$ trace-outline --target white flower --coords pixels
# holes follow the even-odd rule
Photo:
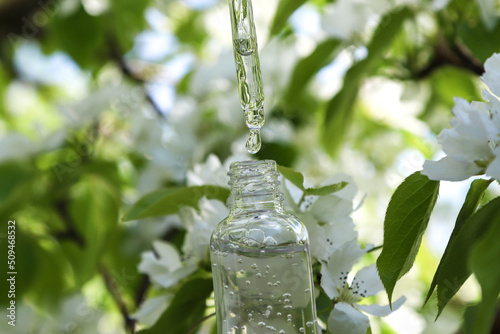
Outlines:
[[[491,91],[483,90],[483,99],[488,102],[476,102],[468,103],[462,99],[456,98],[453,110],[455,117],[451,120],[452,128],[443,130],[439,136],[438,140],[447,156],[438,161],[425,161],[422,173],[432,179],[455,181],[463,180],[475,175],[484,173],[497,179],[500,175],[499,159],[500,131],[500,54],[493,54],[485,63],[485,73],[481,78]]]
[[[13,132],[6,135],[0,139],[0,161],[9,160],[21,160],[33,155],[56,149],[57,147],[62,146],[64,140],[65,134],[64,130],[59,130],[40,140],[34,141],[30,139],[22,134]]]
[[[381,14],[390,8],[390,2],[383,0],[370,1],[358,0],[340,0],[331,5],[327,6],[325,15],[323,17],[323,27],[328,34],[342,39],[350,39],[354,34],[363,32],[369,22],[373,20],[379,14]]]
[[[209,200],[204,197],[199,201],[199,211],[189,207],[182,208],[179,214],[181,220],[187,231],[183,247],[183,251],[189,256],[193,256],[197,260],[204,260],[208,259],[210,239],[213,230],[218,223],[228,215],[228,209],[223,203],[217,200]]]
[[[307,229],[309,234],[311,255],[317,259],[326,261],[332,252],[347,241],[355,240],[357,237],[354,224],[350,215],[353,210],[353,206],[352,202],[357,190],[351,178],[345,175],[339,175],[328,178],[320,186],[325,186],[338,183],[343,181],[349,183],[346,187],[339,191],[325,196],[304,196],[303,191],[292,184],[288,181],[285,181],[285,190],[288,194],[292,203],[290,203],[299,219],[303,222]]]
[[[470,104],[463,99],[455,98],[455,105],[453,109],[455,117],[451,122],[453,128],[443,130],[439,136],[438,140],[447,156],[436,162],[427,160],[424,164],[422,174],[427,175],[430,179],[441,180],[457,181],[466,179],[472,176],[483,172],[485,167],[494,159],[494,155],[493,151],[499,140],[499,132],[492,120],[490,114],[479,109],[477,104]]]
[[[478,7],[479,7],[482,19],[486,27],[490,30],[494,29],[500,14],[500,9],[497,0],[476,0]]]
[[[147,274],[152,281],[165,288],[168,288],[174,285],[182,279],[190,275],[197,270],[197,265],[190,263],[182,263],[178,252],[171,244],[161,241],[153,241],[153,247],[158,256],[156,256],[154,252],[150,251],[144,252],[141,256],[141,261],[138,267],[139,272]]]
[[[497,96],[500,97],[500,54],[495,52],[491,57],[487,59],[484,65],[485,69],[485,72],[481,78],[492,92]]]
[[[221,186],[227,188],[229,179],[227,175],[227,169],[221,163],[218,157],[211,153],[207,158],[205,163],[195,165],[192,171],[187,171],[187,183],[189,186],[200,185],[204,185],[208,184]]]
[[[141,323],[149,327],[153,326],[166,309],[172,297],[171,295],[162,295],[157,297],[148,299],[142,303],[138,311],[131,315],[131,318],[136,320]]]
[[[362,311],[376,316],[386,316],[392,312],[389,305],[384,306],[376,305],[362,305],[358,304],[363,298],[375,295],[383,290],[383,286],[377,273],[375,265],[365,267],[358,271],[350,283],[348,281],[351,277],[350,272],[352,267],[361,257],[365,253],[354,240],[345,243],[331,254],[327,262],[322,261],[321,278],[321,286],[329,297],[335,302],[335,306],[328,320],[328,330],[333,333],[358,334],[365,334],[369,326],[369,321],[367,316],[360,311]],[[402,297],[392,304],[392,311],[396,310],[405,302],[406,298]]]

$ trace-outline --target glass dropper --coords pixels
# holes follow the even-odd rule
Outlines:
[[[246,126],[250,129],[250,136],[246,144],[248,152],[254,154],[260,150],[261,144],[260,129],[264,124],[264,97],[262,77],[257,45],[257,39],[253,15],[252,3],[251,0],[229,0],[233,45],[239,93],[240,103],[244,113]]]

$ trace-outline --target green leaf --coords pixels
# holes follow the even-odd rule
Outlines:
[[[318,289],[320,290],[318,297],[316,299],[316,304],[317,314],[320,319],[325,323],[329,322],[328,321],[328,318],[330,314],[334,307],[334,304],[322,289]]]
[[[439,190],[439,182],[430,180],[419,172],[417,172],[407,177],[404,181],[396,190],[391,199],[386,213],[384,225],[384,240],[383,249],[377,261],[377,266],[380,276],[388,295],[390,304],[392,305],[392,294],[396,283],[403,275],[407,273],[412,266],[419,248],[431,214],[437,199]]]
[[[297,150],[295,146],[288,144],[276,142],[271,142],[269,143],[263,143],[261,149],[256,154],[257,158],[261,160],[272,159],[278,164],[287,166],[292,165],[297,157]]]
[[[476,304],[467,307],[464,312],[463,319],[462,329],[464,334],[475,334],[474,331],[473,326],[474,328],[474,322],[477,316],[478,309],[478,305]]]
[[[311,195],[324,196],[339,191],[349,184],[346,182],[339,182],[341,183],[333,184],[329,185],[318,188],[308,188],[304,191],[307,195]]]
[[[436,285],[437,285],[438,317],[449,301],[456,293],[471,274],[469,267],[464,262],[468,257],[473,247],[487,232],[490,227],[498,222],[500,218],[500,198],[496,198],[488,203],[467,219],[458,233],[448,247],[448,255],[440,262],[440,270]]]
[[[12,161],[0,164],[0,217],[9,217],[24,206],[31,198],[33,194],[32,183],[36,175],[26,164]]]
[[[444,280],[440,277],[440,273],[442,265],[445,261],[449,254],[450,246],[454,240],[468,218],[473,215],[483,198],[486,190],[493,180],[487,180],[479,179],[472,182],[463,205],[456,220],[455,226],[442,257],[435,274],[428,293],[424,304],[428,302],[437,284],[444,284]]]
[[[326,107],[324,117],[324,123],[322,135],[322,143],[327,153],[334,156],[341,144],[341,140],[345,135],[353,117],[353,108],[357,98],[362,79],[369,74],[388,49],[399,32],[405,20],[412,16],[412,11],[407,7],[400,7],[384,15],[381,20],[368,47],[368,56],[364,59],[353,65],[345,74],[343,87],[329,102]]]
[[[478,306],[474,323],[473,334],[486,334],[490,333],[490,329],[496,313],[499,294],[500,294],[500,267],[497,262],[500,257],[500,198],[496,198],[488,203],[484,208],[489,206],[490,208],[488,217],[484,216],[488,221],[489,228],[484,230],[484,237],[472,247],[468,263],[470,268],[474,273],[481,286],[481,291],[482,299]]]
[[[277,166],[278,170],[282,175],[296,186],[303,191],[305,191],[305,189],[303,185],[304,181],[304,176],[299,172],[293,170],[293,169],[279,165]]]
[[[7,298],[10,288],[9,279],[11,275],[7,272],[17,272],[15,279],[15,295],[17,300],[21,300],[26,293],[30,290],[35,280],[41,279],[37,275],[39,270],[40,248],[36,240],[30,235],[23,231],[21,224],[26,224],[26,221],[2,216],[3,221],[1,225],[2,229],[0,233],[0,251],[4,254],[5,262],[4,269],[0,275],[0,287],[5,295],[0,300],[1,307],[8,304],[10,299]],[[15,252],[15,258],[8,258],[10,250]],[[13,244],[9,242],[8,236],[12,236],[11,237]],[[10,220],[15,223],[9,223]],[[10,263],[7,261],[15,261]],[[9,265],[13,266],[11,269]]]
[[[280,0],[277,7],[276,13],[272,22],[270,30],[270,35],[269,33],[270,38],[278,34],[282,29],[285,25],[288,19],[293,13],[297,9],[308,0]]]
[[[108,27],[107,31],[113,31],[113,36],[120,46],[120,51],[125,52],[132,48],[136,35],[142,31],[143,31],[146,26],[145,11],[148,7],[150,0],[144,0],[138,1],[136,0],[111,0],[109,1],[111,9],[102,16],[102,23]]]
[[[78,272],[77,279],[78,283],[82,284],[93,276],[116,231],[118,220],[118,212],[119,208],[117,195],[107,181],[97,176],[87,176],[72,189],[71,200],[69,207],[69,212],[75,229],[79,236],[83,238],[82,253],[77,263],[72,262]]]
[[[158,190],[145,195],[126,212],[122,220],[127,221],[144,218],[164,216],[177,213],[181,206],[188,206],[198,208],[198,203],[201,198],[205,196],[209,199],[217,199],[221,201],[226,201],[229,195],[229,189],[217,186],[205,185],[204,186],[182,187],[174,187]]]
[[[106,46],[102,24],[101,20],[97,17],[89,15],[81,5],[73,14],[67,16],[57,15],[54,18],[48,25],[47,44],[45,47],[46,52],[61,50],[67,53],[83,68],[92,68],[102,63],[102,55]]]
[[[337,50],[340,43],[338,39],[329,38],[319,44],[311,54],[297,62],[291,77],[285,96],[285,100],[287,104],[293,104],[302,93],[310,79],[322,68],[331,62],[336,53],[335,51]]]
[[[203,318],[206,307],[206,300],[210,295],[213,290],[213,286],[212,279],[206,279],[198,278],[186,282],[178,291],[168,308],[152,327],[139,332],[139,334],[154,334],[175,333],[183,334],[188,332],[197,322]]]
[[[490,31],[483,24],[481,20],[478,20],[476,26],[471,26],[467,24],[461,24],[458,28],[458,35],[467,48],[472,52],[477,59],[479,59],[480,63],[484,63],[494,52],[498,52],[500,49],[500,23],[497,23],[496,27]]]

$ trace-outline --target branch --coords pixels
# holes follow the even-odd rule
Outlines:
[[[130,317],[125,303],[114,280],[106,267],[102,263],[99,266],[99,271],[103,278],[105,284],[109,292],[113,298],[121,313],[125,323],[127,329],[129,330],[130,334],[135,334],[135,325],[136,321]]]
[[[164,114],[159,106],[152,97],[147,91],[144,85],[147,81],[147,77],[143,77],[133,72],[128,65],[122,56],[123,53],[120,50],[114,38],[108,37],[107,39],[109,48],[110,58],[116,62],[124,75],[136,83],[142,85],[145,96],[147,100],[151,105],[156,112],[158,116],[163,118]]]
[[[212,313],[212,314],[206,316],[202,318],[198,321],[192,326],[191,327],[186,333],[187,334],[189,334],[194,333],[194,332],[199,325],[210,318],[216,315],[216,313]]]
[[[440,36],[438,39],[438,43],[434,48],[434,56],[430,62],[425,67],[421,69],[414,75],[417,80],[423,79],[431,75],[436,70],[446,65],[449,65],[464,69],[473,73],[479,76],[484,73],[484,66],[476,59],[473,56],[462,44],[455,44],[450,47],[444,37]]]

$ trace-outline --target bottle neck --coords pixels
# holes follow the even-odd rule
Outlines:
[[[269,211],[282,211],[283,207],[283,195],[279,188],[280,183],[278,179],[279,174],[276,169],[276,165],[275,161],[269,160],[261,161],[242,161],[232,163],[228,174],[230,177],[229,185],[231,186],[231,193],[227,203],[230,210],[230,214],[238,214],[264,210]]]

